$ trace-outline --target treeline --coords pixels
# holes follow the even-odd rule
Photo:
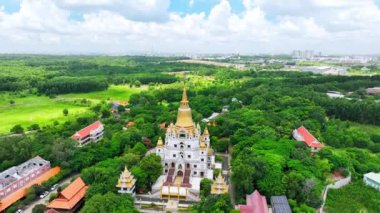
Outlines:
[[[123,76],[117,75],[119,76],[111,77],[111,79],[112,83],[117,84],[125,84],[125,83],[129,84],[133,84],[137,81],[141,83],[142,84],[157,83],[168,84],[176,82],[178,79],[176,76],[172,75],[165,74],[159,73],[141,73],[137,74],[130,74]]]
[[[85,77],[81,78],[77,77],[57,77],[52,79],[51,79],[44,83],[38,86],[38,92],[41,93],[48,95],[57,94],[74,93],[95,91],[104,90],[108,88],[108,84],[106,80],[105,79],[97,78]]]
[[[0,76],[0,91],[18,91],[30,88],[31,86],[28,80],[16,77],[10,76]]]
[[[317,104],[321,106],[326,110],[327,114],[333,118],[338,118],[342,120],[346,120],[369,124],[380,125],[380,104],[373,101],[350,100],[344,99],[336,99],[332,100],[327,98],[314,98],[314,100]]]

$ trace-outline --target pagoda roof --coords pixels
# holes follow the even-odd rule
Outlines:
[[[135,185],[136,181],[136,180],[129,170],[128,170],[126,166],[125,169],[122,173],[119,178],[118,182],[119,183],[115,186],[119,188],[122,187],[132,188]]]
[[[219,194],[228,193],[228,186],[225,181],[220,172],[218,176],[214,181],[211,187],[211,194]]]
[[[47,207],[49,208],[60,209],[64,209],[68,210],[74,208],[77,203],[81,201],[84,197],[88,188],[80,177],[79,177],[61,192],[60,193],[57,198],[52,201]]]

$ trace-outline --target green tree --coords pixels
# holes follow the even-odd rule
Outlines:
[[[136,179],[136,189],[139,191],[143,192],[147,190],[148,188],[148,182],[149,182],[147,173],[141,168],[138,166],[133,166],[130,171],[134,176]]]
[[[44,213],[44,212],[46,209],[46,205],[42,204],[38,204],[35,206],[34,207],[32,210],[32,213]]]
[[[16,125],[9,131],[15,134],[20,134],[24,133],[24,128],[19,124],[17,125]]]
[[[102,108],[101,113],[102,118],[109,118],[111,115],[110,111],[107,109],[103,109]]]
[[[210,195],[211,191],[211,186],[213,182],[213,181],[207,178],[205,178],[201,180],[200,187],[200,193],[201,197],[208,197],[206,196]]]
[[[147,149],[143,143],[139,142],[135,144],[132,150],[131,150],[133,154],[139,155],[140,157],[144,156],[144,155],[147,151]]]
[[[230,212],[233,208],[232,204],[231,203],[229,194],[225,194],[221,195],[210,195],[203,199],[197,204],[192,207],[191,208],[190,212],[193,213],[204,213],[213,212],[217,213]]]
[[[103,195],[99,194],[96,194],[93,196],[88,200],[86,202],[84,206],[81,210],[80,212],[83,213],[91,213],[110,212],[131,213],[138,213],[137,209],[134,206],[132,197],[128,195],[117,195],[111,192],[107,193]]]
[[[138,80],[137,79],[134,83],[135,86],[137,87],[141,87],[141,82]]]
[[[161,162],[161,158],[158,156],[154,154],[150,154],[150,155],[144,157],[141,161],[139,165],[143,171],[144,170],[146,172],[148,181],[149,187],[154,183],[161,174],[163,170],[163,168]]]
[[[64,109],[63,110],[63,115],[66,116],[67,116],[69,112],[67,108],[66,108]]]
[[[33,124],[27,128],[29,129],[27,130],[31,131],[36,130],[40,130],[40,126],[37,124]]]

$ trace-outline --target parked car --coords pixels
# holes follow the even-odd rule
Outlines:
[[[14,213],[21,213],[24,212],[20,209],[19,209]]]
[[[51,191],[53,191],[57,189],[59,185],[58,184],[54,184],[51,188]]]
[[[40,197],[41,199],[46,197],[49,193],[49,191],[46,191],[40,195]]]

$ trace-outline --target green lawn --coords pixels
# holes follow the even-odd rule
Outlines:
[[[84,98],[90,100],[94,103],[104,100],[128,100],[132,94],[148,89],[148,86],[143,86],[139,88],[131,88],[127,85],[112,85],[108,90],[95,92],[59,95],[57,98],[51,99],[45,96],[30,96],[19,98],[15,98],[8,94],[0,94],[0,135],[9,134],[12,127],[20,123],[25,129],[32,124],[39,124],[41,127],[48,124],[52,124],[56,120],[61,122],[76,116],[87,111],[89,107],[86,105],[81,104],[76,100]],[[68,116],[63,116],[63,109],[67,108],[69,112]],[[9,102],[11,99],[15,101],[15,103],[12,107]]]
[[[38,124],[42,126],[53,123],[55,120],[59,121],[63,121],[86,111],[89,107],[77,105],[73,102],[71,102],[58,98],[54,99],[50,99],[45,96],[28,96],[30,97],[19,98],[15,98],[15,103],[12,107],[9,103],[9,100],[3,100],[0,104],[0,134],[7,134],[14,125],[21,124],[25,129],[32,124]],[[64,116],[62,111],[66,108],[69,110],[69,116]]]
[[[376,213],[380,212],[380,192],[372,188],[365,186],[362,182],[362,180],[357,180],[357,182],[344,187],[340,189],[331,189],[329,190],[326,204],[327,212],[331,213],[335,213],[335,212],[339,213],[343,212],[348,213]]]
[[[92,100],[96,101],[107,100],[118,100],[123,101],[128,100],[131,95],[138,92],[149,89],[148,88],[148,86],[144,85],[138,88],[135,87],[131,88],[127,85],[111,85],[108,89],[104,91],[100,91],[85,93],[74,93],[62,95],[58,96],[62,98],[79,99],[83,99],[83,98]]]

